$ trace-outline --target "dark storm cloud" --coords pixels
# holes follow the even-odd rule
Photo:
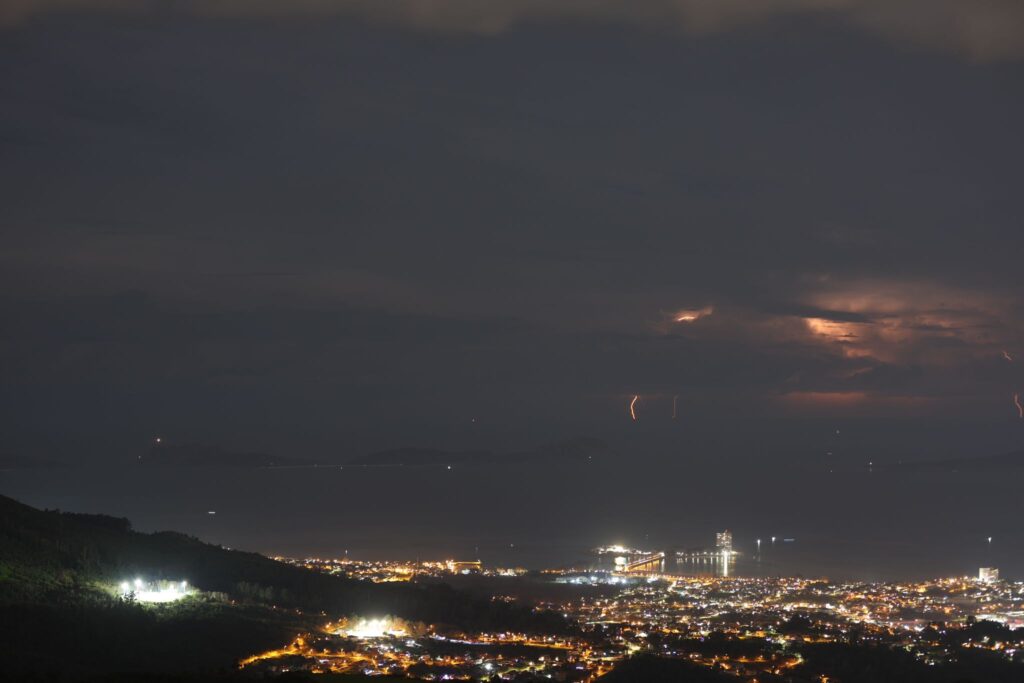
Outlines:
[[[155,424],[216,439],[223,431],[330,445],[355,428],[491,421],[528,427],[546,420],[586,431],[620,417],[631,395],[643,394],[649,412],[678,394],[688,413],[878,414],[996,414],[1024,377],[1000,353],[1023,355],[1019,173],[1024,113],[1017,63],[975,64],[932,52],[904,51],[848,28],[851,23],[908,34],[880,14],[925,12],[914,3],[744,3],[633,5],[508,4],[497,16],[494,4],[391,4],[386,17],[375,7],[299,5],[286,22],[275,5],[216,5],[230,20],[200,12],[63,13],[28,2],[0,45],[0,182],[5,189],[0,264],[4,406],[17,433],[49,433],[52,418],[74,422],[79,434],[107,430],[123,416],[145,435]],[[950,13],[973,12],[956,30],[996,17],[986,31],[1014,32],[1010,5],[937,3],[920,39],[978,57],[1014,57],[1010,38],[944,33]],[[670,13],[686,31],[650,31],[646,24]]]
[[[9,24],[20,22],[37,13],[86,9],[140,12],[171,9],[209,15],[291,16],[356,15],[420,29],[493,33],[530,22],[553,21],[615,22],[695,33],[722,31],[779,16],[824,15],[896,40],[958,52],[979,60],[1015,59],[1024,56],[1024,7],[1015,0],[766,0],[514,0],[486,3],[469,0],[293,0],[284,4],[273,0],[180,0],[176,2],[129,2],[125,0],[12,0],[5,4],[0,19]]]

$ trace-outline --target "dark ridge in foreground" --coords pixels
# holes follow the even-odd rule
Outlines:
[[[391,615],[451,630],[506,628],[536,633],[564,632],[568,628],[562,616],[473,597],[442,584],[377,584],[344,578],[285,564],[253,553],[225,549],[176,532],[140,533],[132,530],[129,520],[104,516],[41,511],[0,495],[0,660],[4,674],[52,673],[75,676],[136,672],[163,673],[231,671],[239,658],[283,644],[302,631],[343,615]],[[202,593],[167,605],[144,606],[121,600],[117,585],[135,579],[185,581]]]
[[[662,658],[650,655],[641,655],[624,660],[612,671],[600,677],[599,682],[607,683],[735,683],[736,677],[725,672],[711,669],[685,660]]]
[[[796,647],[802,662],[795,667],[774,673],[758,673],[757,683],[820,683],[824,681],[840,683],[1015,683],[1020,680],[1018,667],[968,652],[956,663],[930,666],[904,651],[880,645],[840,643],[807,643]],[[683,659],[662,657],[650,654],[641,654],[619,662],[612,671],[598,679],[600,683],[727,683],[750,679],[724,668],[702,666]],[[695,650],[710,654],[716,650],[714,646],[697,640],[693,645]]]

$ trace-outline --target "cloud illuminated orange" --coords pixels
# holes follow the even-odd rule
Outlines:
[[[681,309],[674,314],[673,319],[676,323],[691,323],[713,314],[714,310],[714,306],[707,306],[700,309]]]

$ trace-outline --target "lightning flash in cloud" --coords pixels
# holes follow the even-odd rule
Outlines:
[[[638,402],[639,396],[635,394],[630,402],[629,407],[631,417],[633,421],[637,421],[637,415],[635,409],[636,403]]]
[[[1022,406],[1019,393],[1015,393],[1013,397],[1014,404],[1017,408],[1020,419],[1024,419],[1024,406]]]
[[[714,311],[713,306],[707,306],[700,309],[683,309],[678,311],[674,314],[673,318],[676,323],[692,323],[704,317],[710,316]]]

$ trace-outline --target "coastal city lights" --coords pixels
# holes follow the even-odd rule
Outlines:
[[[436,680],[491,678],[510,681],[525,673],[565,681],[592,681],[631,655],[650,653],[728,672],[746,683],[805,666],[799,649],[848,643],[893,648],[927,664],[948,663],[969,653],[988,652],[1007,662],[1024,662],[1024,582],[1001,581],[994,569],[986,568],[980,578],[960,577],[917,582],[846,582],[804,578],[749,578],[729,576],[682,576],[658,570],[628,571],[625,566],[648,566],[632,561],[610,569],[548,570],[515,574],[520,580],[565,586],[559,598],[529,604],[531,611],[561,614],[566,625],[563,631],[542,635],[505,631],[464,632],[441,624],[413,624],[390,617],[356,617],[323,625],[280,649],[256,654],[241,662],[242,668],[271,673],[297,670],[407,676]],[[324,559],[281,560],[320,571],[378,582],[438,579],[460,573],[460,562],[359,562]],[[654,555],[618,545],[595,549],[596,555],[649,558]],[[473,563],[484,582],[508,575]],[[731,534],[717,537],[718,552],[731,551]],[[518,602],[520,597],[496,595],[491,599]],[[679,566],[686,566],[687,556],[679,555]]]
[[[378,583],[409,582],[416,579],[441,578],[453,575],[462,575],[477,574],[490,577],[510,577],[521,576],[527,573],[526,568],[516,567],[493,568],[485,566],[478,560],[410,561],[391,562],[342,558],[306,558],[301,560],[282,557],[274,557],[278,561],[341,576]]]
[[[1024,0],[0,0],[0,275],[0,400],[0,683],[1024,683],[1024,40]]]

